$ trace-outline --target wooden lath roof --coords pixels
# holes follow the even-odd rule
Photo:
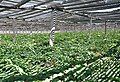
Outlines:
[[[67,13],[73,15],[77,15],[81,17],[90,18],[92,14],[92,18],[94,19],[107,20],[107,19],[102,18],[99,14],[100,13],[102,12],[97,12],[98,14],[92,13],[89,13],[89,11],[104,10],[109,9],[116,8],[120,7],[120,1],[118,0],[66,0],[68,1],[64,0],[57,0],[59,1],[55,0],[0,0],[0,17],[3,18],[7,18],[24,19],[24,20],[33,19],[33,21],[35,17],[44,15],[45,14],[50,13],[52,9],[54,9],[61,12]],[[109,15],[111,14],[114,12],[109,12],[105,15],[109,18],[111,17],[111,18],[115,16],[115,17],[118,16],[119,19],[119,15],[118,13],[114,13],[115,14],[117,15],[112,15],[113,16]],[[7,5],[8,3],[12,5]],[[116,12],[119,12],[119,10],[117,11],[116,9]],[[9,12],[6,12],[7,11]]]

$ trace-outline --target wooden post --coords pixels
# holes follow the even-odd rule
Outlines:
[[[91,16],[90,19],[90,23],[89,34],[91,36],[92,24],[92,15],[89,16]]]
[[[51,27],[52,27],[50,32],[50,36],[49,43],[51,47],[54,45],[54,39],[55,31],[56,27],[55,29],[56,25],[55,22],[56,24],[56,19],[55,15],[56,17],[56,12],[54,8],[51,13]]]
[[[115,22],[114,31],[115,33],[117,26],[117,22]]]
[[[30,30],[30,34],[32,34],[32,26],[33,26],[31,22]]]
[[[16,40],[17,31],[16,28],[16,21],[14,17],[12,20],[12,22],[13,34],[13,42],[17,41]]]
[[[91,14],[90,23],[90,29],[92,29],[93,25],[92,16]]]
[[[107,21],[105,21],[105,36],[107,32]]]
[[[91,34],[92,26],[92,21],[93,23],[92,18],[92,14],[90,14],[90,25],[89,30],[89,34]]]
[[[76,28],[76,24],[74,23],[73,27],[74,29],[74,33],[76,31],[75,26]]]

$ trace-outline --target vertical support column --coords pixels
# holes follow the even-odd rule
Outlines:
[[[30,35],[32,35],[32,32],[33,22],[31,22],[30,29]]]
[[[2,28],[3,31],[2,31],[4,35],[5,31],[4,28],[6,27]],[[7,23],[6,24],[7,26]]]
[[[11,23],[11,27],[7,27],[9,28],[9,34],[11,34],[11,31],[12,25]],[[12,21],[11,19],[10,21]]]
[[[39,32],[38,27],[39,29],[39,24],[37,20],[36,24],[37,22],[37,27],[35,31],[36,31],[37,35]]]
[[[25,29],[27,24],[25,20],[24,20],[22,21],[23,25],[21,28],[21,34],[24,34],[24,27]]]
[[[90,21],[90,31],[93,27],[93,25],[92,16],[91,14]]]
[[[16,21],[14,17],[13,19],[13,23],[12,21],[13,25],[12,23],[13,27],[12,25],[13,30],[13,34],[16,34]]]
[[[39,31],[39,28],[40,24],[39,26],[39,21],[37,21],[37,28],[36,32],[38,35]]]
[[[5,34],[7,34],[7,28],[6,27],[8,26],[5,26],[4,29]]]
[[[90,27],[88,26],[89,29],[88,30],[89,35],[91,38],[91,34],[92,24],[92,15],[90,13]]]
[[[23,27],[23,34],[26,34],[26,29],[28,26],[28,22],[27,21],[23,21],[25,22],[25,27]]]
[[[16,21],[14,17],[12,20],[12,22],[13,34],[13,42],[17,41],[16,40],[16,36],[17,32],[16,27]]]
[[[105,21],[105,36],[107,32],[107,21]]]
[[[77,30],[75,30],[76,24],[75,23],[73,24],[74,32]]]
[[[117,26],[117,22],[115,22],[114,31],[115,33]]]
[[[5,34],[5,29],[4,28],[6,27],[2,28],[3,30],[3,34]]]
[[[50,32],[50,37],[49,42],[50,46],[53,46],[54,44],[54,39],[55,33],[55,29],[56,25],[55,27],[56,23],[56,15],[57,13],[54,8],[51,13],[51,26],[52,28]]]

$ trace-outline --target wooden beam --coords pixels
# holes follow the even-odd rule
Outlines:
[[[15,7],[19,7],[25,4],[30,1],[32,0],[23,0],[16,5],[15,6]]]
[[[4,0],[0,0],[0,4],[2,1]]]

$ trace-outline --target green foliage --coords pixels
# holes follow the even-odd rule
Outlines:
[[[50,47],[49,44],[49,35],[47,34],[36,34],[30,35],[24,34],[20,34],[16,36],[16,42],[13,42],[13,36],[15,35],[0,35],[0,80],[3,82],[24,81],[31,81],[35,82],[46,81],[58,82],[56,81],[71,82],[95,82],[99,81],[103,82],[114,81],[119,81],[120,73],[120,33],[119,31],[115,33],[112,31],[108,31],[106,37],[102,31],[94,31],[89,34],[86,30],[82,32],[76,32],[60,33],[56,33],[55,36],[55,43],[54,47]]]

